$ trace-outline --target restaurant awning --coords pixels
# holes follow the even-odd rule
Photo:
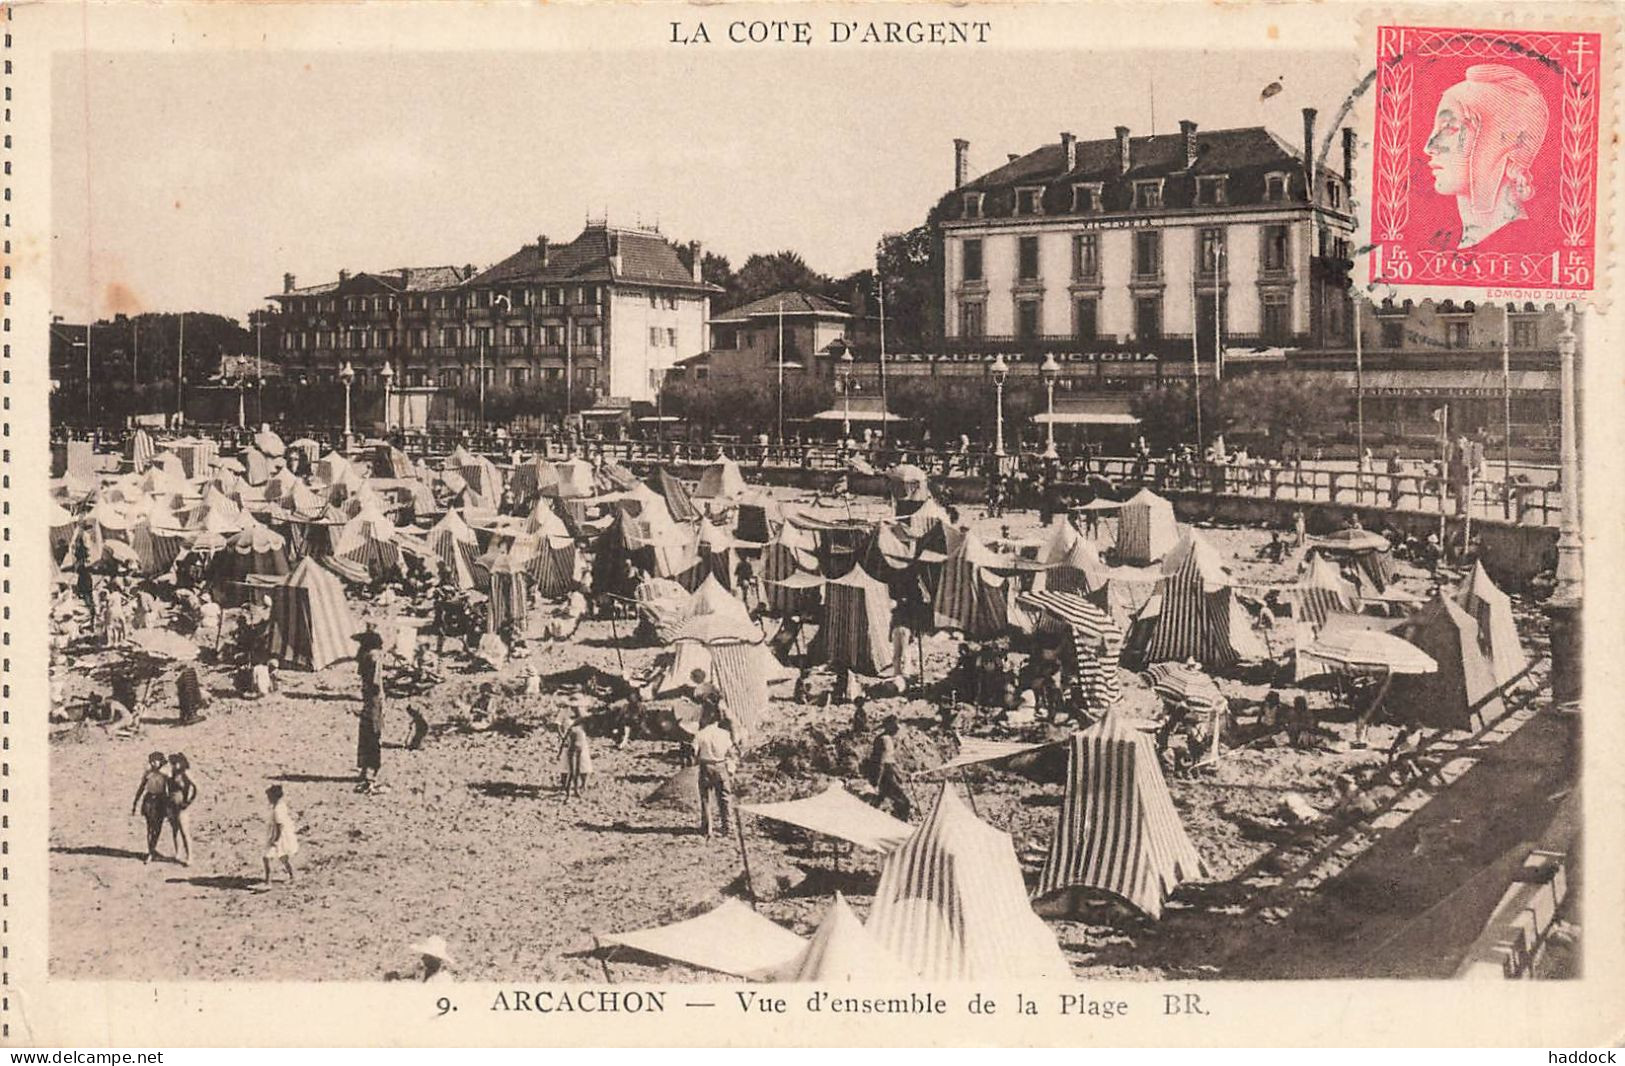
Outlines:
[[[1053,416],[1047,410],[1032,416],[1036,424],[1045,425],[1052,421],[1057,425],[1102,425],[1131,426],[1139,424],[1140,419],[1132,414],[1126,396],[1066,396],[1057,400]]]
[[[863,423],[868,422],[903,422],[908,420],[900,416],[887,412],[854,409],[848,414],[839,409],[834,409],[820,412],[811,417],[814,421]]]
[[[1466,398],[1498,397],[1502,394],[1503,380],[1500,370],[1468,369],[1435,370],[1413,369],[1379,369],[1363,373],[1363,391],[1368,396]],[[1555,392],[1559,389],[1559,373],[1551,370],[1512,370],[1505,382],[1512,393]],[[1338,386],[1354,391],[1357,387],[1357,374],[1351,370],[1309,370],[1296,372],[1307,380]]]
[[[1130,414],[1109,412],[1075,412],[1057,411],[1052,418],[1048,412],[1042,412],[1033,416],[1033,421],[1041,425],[1047,424],[1051,421],[1058,425],[1114,425],[1131,426],[1140,424],[1140,419]]]

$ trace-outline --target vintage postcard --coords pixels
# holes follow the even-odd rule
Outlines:
[[[4,4],[4,704],[0,727],[0,1043],[18,1047],[693,1045],[1606,1046],[1625,1037],[1619,559],[1621,483],[1619,6],[1286,3]]]

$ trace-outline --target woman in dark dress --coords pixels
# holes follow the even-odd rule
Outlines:
[[[385,697],[383,683],[382,641],[372,631],[362,634],[363,639],[370,636],[375,640],[364,640],[356,658],[361,684],[362,705],[358,724],[357,763],[360,777],[355,791],[370,793],[382,791],[383,787],[377,779],[381,769],[381,739],[384,727]]]

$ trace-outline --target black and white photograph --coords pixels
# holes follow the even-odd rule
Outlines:
[[[1246,983],[1402,980],[1417,996],[1551,980],[1585,990],[1619,915],[1586,891],[1583,720],[1613,715],[1613,689],[1584,688],[1583,635],[1606,661],[1608,630],[1581,623],[1596,536],[1586,493],[1588,423],[1618,401],[1609,355],[1613,79],[1583,84],[1549,120],[1530,88],[1512,133],[1504,88],[1528,49],[1406,36],[1402,61],[1372,47],[1382,13],[1326,4],[1324,38],[1302,4],[1239,23],[1167,6],[1121,40],[1078,27],[1105,5],[697,7],[594,13],[488,5],[480,48],[368,37],[396,9],[267,13],[263,36],[231,4],[174,20],[184,46],[75,4],[33,76],[38,189],[30,256],[45,314],[8,319],[7,367],[32,366],[28,407],[37,500],[9,492],[8,561],[37,560],[8,616],[48,679],[7,725],[36,744],[28,775],[41,800],[40,981],[470,988],[463,1013],[682,1010],[710,985],[718,1019],[737,1015],[732,989],[814,985],[864,1011],[910,1013],[933,987],[1029,988],[1048,1023],[1109,1019],[1136,995]],[[1551,212],[1524,211],[1560,146],[1594,170],[1595,290],[1495,280],[1433,289],[1374,256],[1373,210],[1464,218],[1491,172],[1499,239],[1559,245]],[[1602,145],[1579,146],[1574,98],[1602,108]],[[1507,251],[1451,250],[1462,277]],[[1473,28],[1470,7],[1407,22]],[[1069,30],[1047,38],[1019,20],[1043,14]]]

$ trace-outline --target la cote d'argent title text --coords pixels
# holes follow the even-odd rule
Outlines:
[[[668,43],[679,45],[708,45],[714,43],[738,45],[956,45],[989,43],[992,23],[988,21],[920,20],[887,21],[833,20],[821,23],[798,20],[768,19],[739,19],[711,24],[703,20],[669,23]]]

